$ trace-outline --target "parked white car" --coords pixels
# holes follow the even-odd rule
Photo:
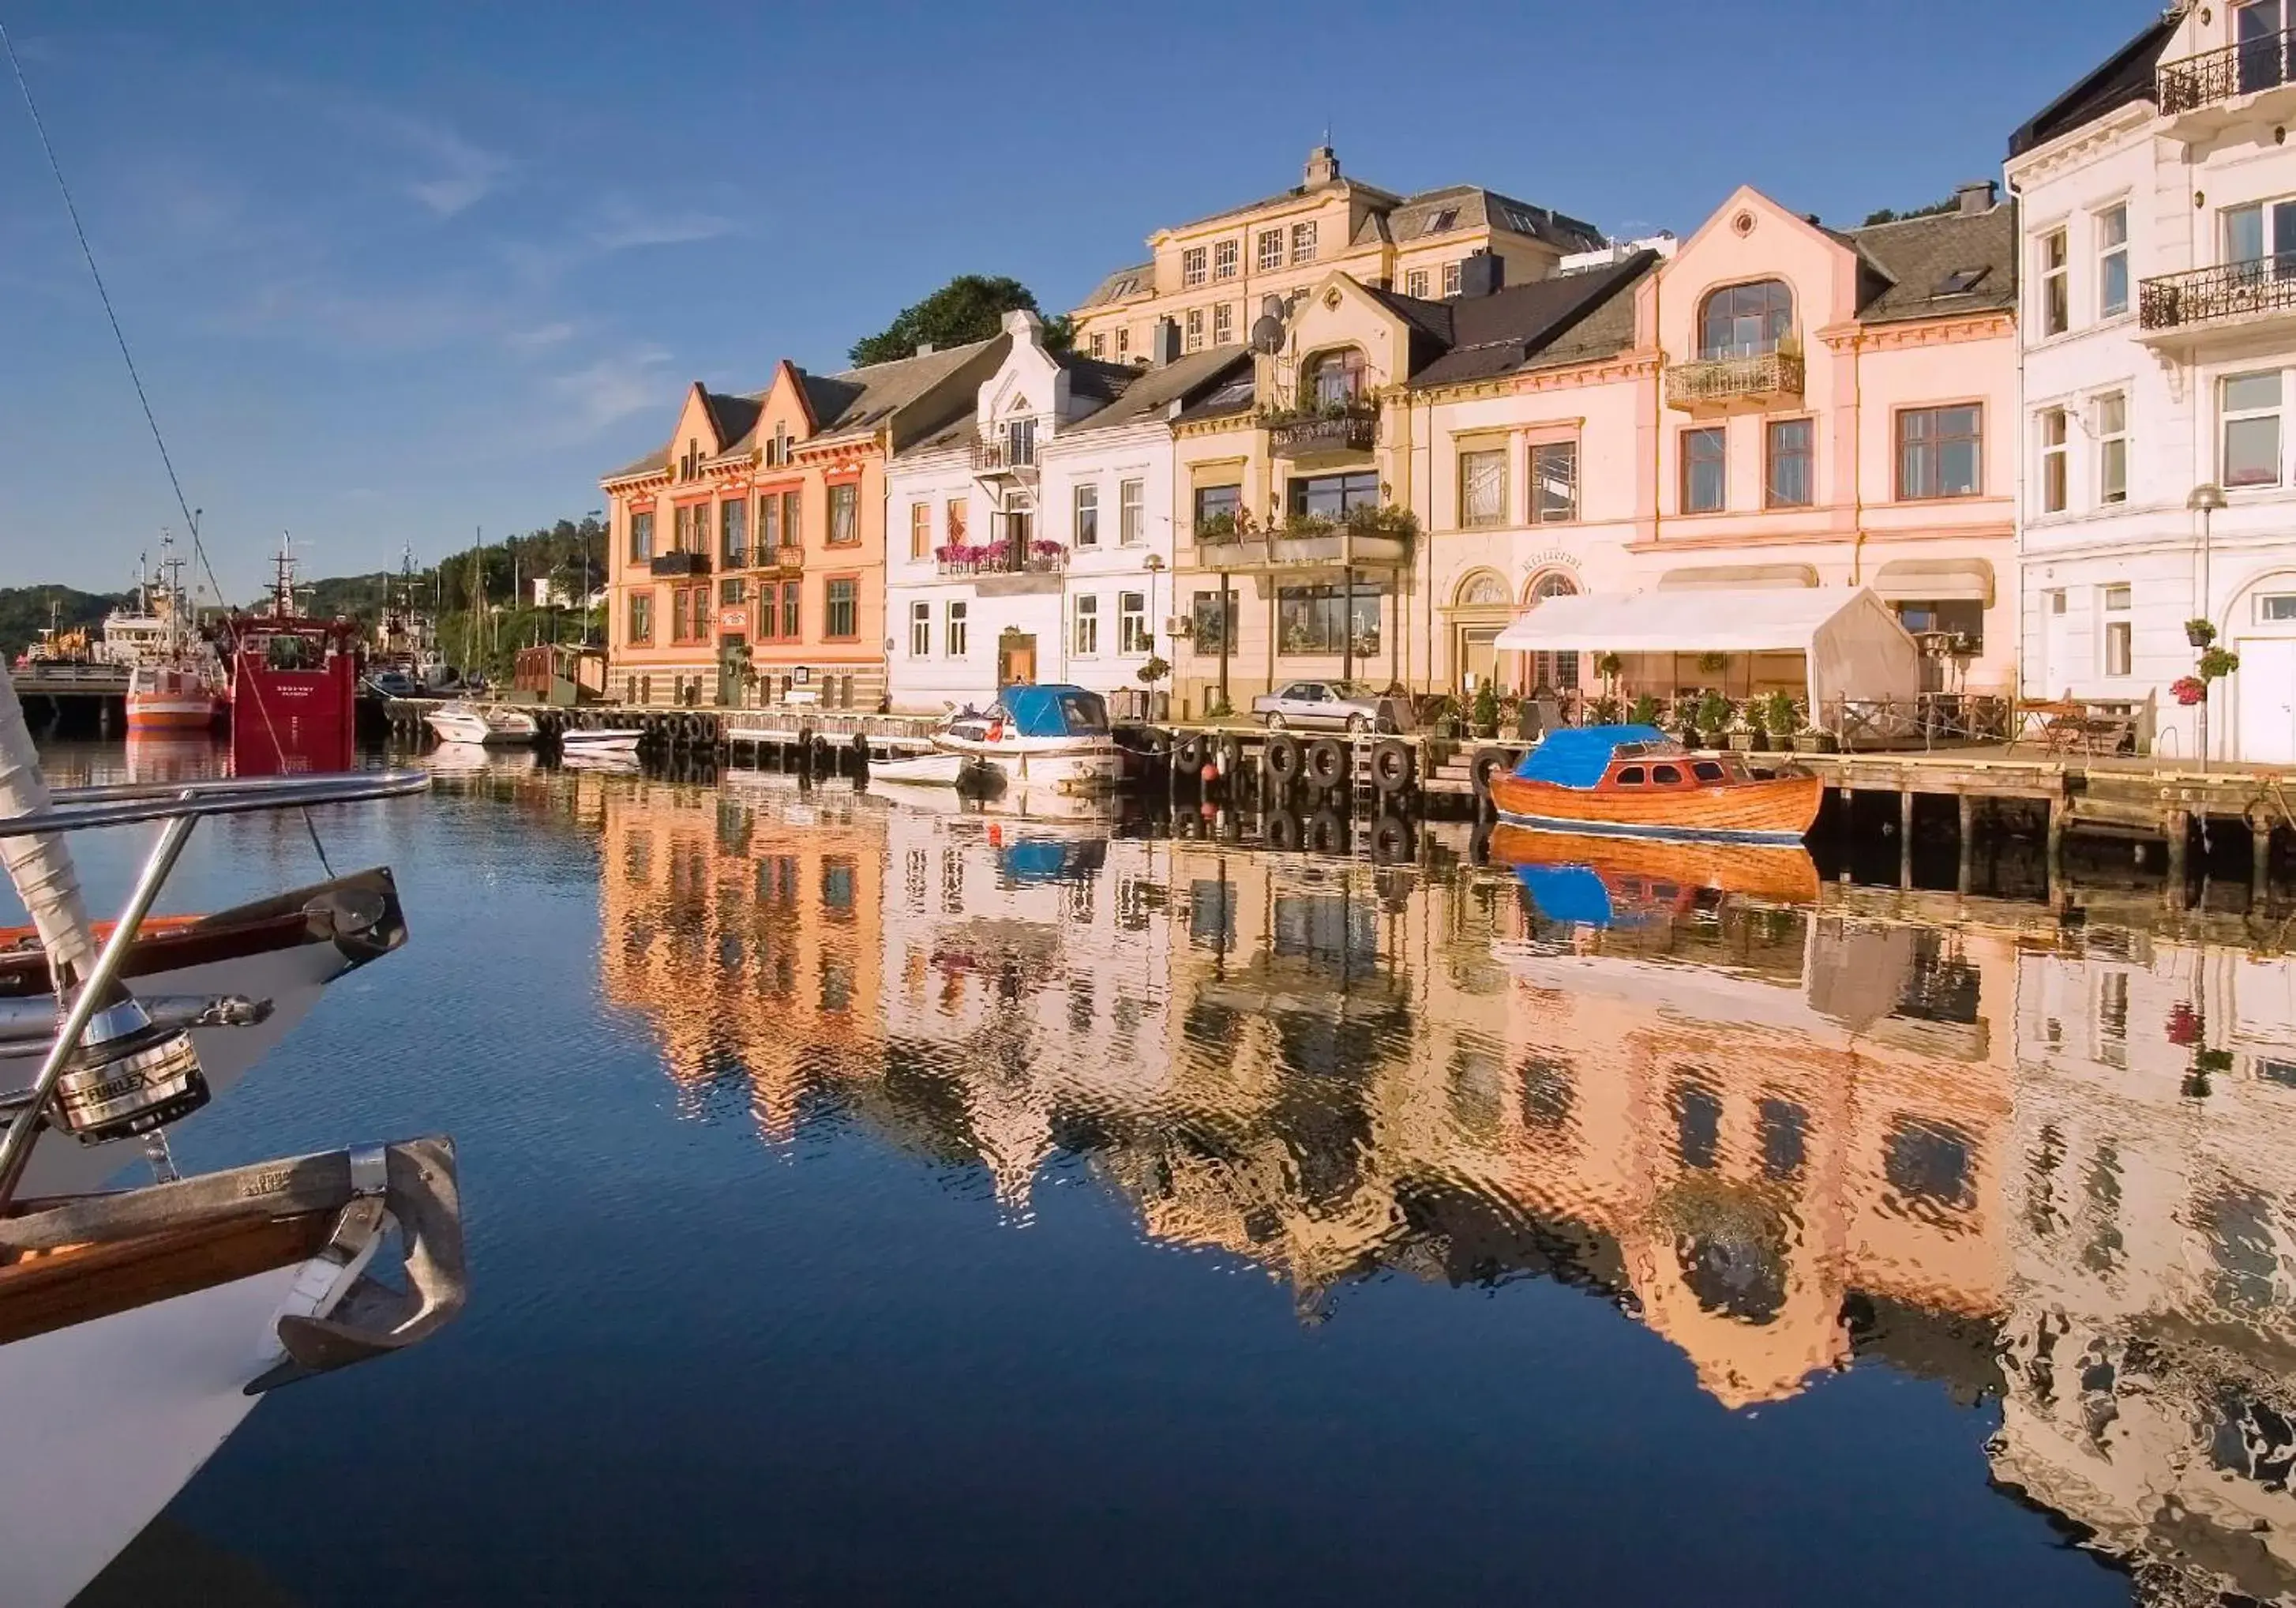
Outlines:
[[[1342,681],[1302,680],[1253,699],[1251,710],[1270,732],[1289,729],[1333,729],[1361,735],[1382,728],[1382,695],[1362,683]]]

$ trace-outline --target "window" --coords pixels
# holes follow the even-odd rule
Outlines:
[[[1239,271],[1240,247],[1237,240],[1230,239],[1218,242],[1213,250],[1213,275],[1216,279],[1226,280],[1236,277]]]
[[[1682,773],[1677,766],[1661,764],[1652,767],[1651,779],[1652,785],[1678,785],[1682,780]]]
[[[1447,299],[1458,297],[1461,287],[1461,264],[1455,261],[1442,265],[1442,296]]]
[[[801,521],[803,500],[801,489],[792,488],[782,494],[783,545],[791,547],[801,547],[803,537]]]
[[[2281,416],[2283,375],[2278,370],[2226,376],[2221,382],[2222,429],[2222,484],[2227,488],[2276,486],[2281,482]]]
[[[854,579],[829,579],[824,586],[824,638],[829,639],[849,639],[857,636],[857,584]]]
[[[1779,341],[1792,332],[1793,314],[1792,293],[1784,283],[1774,279],[1718,289],[1707,298],[1701,313],[1700,358],[1705,360],[1765,355],[1775,351]]]
[[[923,559],[931,552],[931,510],[930,503],[919,501],[911,504],[909,511],[910,534],[909,554],[912,559]]]
[[[632,594],[629,599],[627,641],[633,645],[651,644],[652,638],[653,595],[651,589]]]
[[[1414,269],[1406,273],[1405,288],[1406,296],[1423,300],[1428,298],[1431,284],[1429,272],[1424,269]]]
[[[1726,505],[1726,440],[1724,428],[1715,427],[1686,431],[1682,436],[1682,511],[1686,513],[1720,513]]]
[[[910,624],[909,652],[912,658],[929,658],[931,650],[931,605],[924,602],[914,602],[910,606]]]
[[[1502,447],[1461,451],[1458,455],[1459,495],[1459,524],[1462,528],[1499,525],[1506,523],[1505,492],[1505,452]]]
[[[1643,786],[1647,781],[1646,769],[1642,767],[1629,767],[1622,768],[1616,773],[1614,779],[1616,784],[1623,786]]]
[[[2110,318],[2127,313],[2129,304],[2128,209],[2125,204],[2112,207],[2095,215],[2098,257],[2098,317]]]
[[[748,561],[748,504],[745,498],[724,501],[720,505],[721,562],[725,567],[734,568],[746,567]]]
[[[2105,618],[2103,646],[2104,673],[2109,677],[2129,677],[2133,672],[2133,588],[2126,584],[2103,587],[2103,601]]]
[[[1361,472],[1291,480],[1287,488],[1287,508],[1293,514],[1337,521],[1359,508],[1374,508],[1379,504],[1379,477],[1375,472]]]
[[[1185,314],[1185,349],[1190,352],[1201,351],[1205,343],[1205,320],[1204,308],[1189,308]]]
[[[1120,327],[1115,332],[1114,343],[1115,357],[1120,361],[1128,356],[1129,349],[1129,328]]]
[[[1534,523],[1567,522],[1577,518],[1578,443],[1569,441],[1537,444],[1529,448],[1529,474],[1532,502],[1531,519]]]
[[[944,638],[946,655],[951,658],[964,658],[967,651],[969,610],[967,601],[950,601],[946,604]]]
[[[952,546],[963,546],[966,543],[968,532],[968,505],[964,498],[949,500],[946,505],[945,517],[947,544]]]
[[[737,606],[746,603],[746,578],[737,577],[722,580],[719,588],[719,602],[721,605]]]
[[[781,633],[783,638],[793,640],[800,637],[800,592],[801,583],[792,580],[783,584],[782,590],[782,609]]]
[[[775,425],[774,437],[767,446],[764,461],[767,466],[786,466],[791,461],[792,440],[788,427],[784,423]]]
[[[707,614],[707,588],[686,586],[672,588],[671,640],[674,644],[691,643],[706,636]]]
[[[686,504],[673,508],[673,553],[690,553],[697,550],[698,545],[696,529],[697,515],[706,518],[707,505]]]
[[[1091,356],[1096,359],[1103,357],[1105,353],[1106,337],[1104,332],[1095,331],[1089,337],[1088,349]]]
[[[2069,255],[2066,232],[2060,227],[2043,235],[2038,245],[2038,321],[2043,337],[2063,334],[2070,327]]]
[[[1153,636],[1149,626],[1145,593],[1127,591],[1119,594],[1119,652],[1125,655],[1144,656],[1152,651]]]
[[[1126,479],[1119,483],[1119,545],[1127,546],[1138,546],[1144,538],[1144,480],[1138,479]]]
[[[1234,308],[1233,304],[1220,303],[1212,309],[1212,340],[1214,345],[1226,345],[1234,340]]]
[[[1241,485],[1219,485],[1197,488],[1194,492],[1193,528],[1201,535],[1214,521],[1225,521],[1222,530],[1233,535],[1241,506]]]
[[[1377,655],[1381,642],[1381,596],[1376,587],[1359,583],[1351,593],[1338,586],[1288,587],[1278,588],[1278,652],[1284,655],[1338,655],[1348,650],[1351,636],[1353,654],[1360,660]]]
[[[1226,595],[1226,607],[1222,609],[1222,594],[1218,591],[1201,591],[1194,594],[1192,602],[1193,640],[1195,652],[1200,655],[1218,656],[1233,645],[1239,596],[1231,589]]]
[[[1080,595],[1075,598],[1073,611],[1073,652],[1079,657],[1092,657],[1097,655],[1099,637],[1098,598],[1092,595]]]
[[[2256,619],[2259,624],[2296,622],[2296,594],[2261,595],[2257,600]]]
[[[1892,603],[1901,625],[1911,635],[1964,638],[1973,653],[1983,653],[1985,605],[1979,600],[1896,600]]]
[[[2099,476],[2098,496],[2101,505],[2124,504],[2128,499],[2128,438],[2127,398],[2125,393],[2113,392],[2099,397],[2095,403]]]
[[[1725,767],[1718,762],[1707,760],[1693,761],[1692,768],[1694,778],[1702,783],[1719,783],[1727,779]]]
[[[1365,363],[1361,350],[1352,349],[1322,354],[1309,363],[1303,399],[1323,407],[1341,406],[1358,400],[1366,384]]]
[[[2296,200],[2229,208],[2221,212],[2224,260],[2228,264],[2257,264],[2296,254]]]
[[[1899,472],[1898,491],[1900,500],[1915,500],[1977,496],[1981,489],[1981,407],[1971,405],[1905,411],[1898,415]]]
[[[629,517],[630,558],[635,563],[651,561],[654,552],[654,514],[652,511],[639,512],[634,511]]]
[[[758,533],[759,549],[762,560],[771,561],[783,542],[783,503],[780,495],[769,492],[760,496]]]
[[[1073,492],[1073,545],[1078,548],[1095,547],[1098,544],[1098,495],[1096,484],[1085,483],[1075,486]]]
[[[1195,287],[1205,283],[1207,276],[1207,250],[1201,247],[1185,249],[1182,255],[1182,281],[1184,287]]]
[[[1766,446],[1765,505],[1770,508],[1808,507],[1814,504],[1814,425],[1809,419],[1775,421],[1767,426]]]
[[[1317,243],[1317,224],[1312,220],[1292,224],[1291,231],[1291,261],[1294,266],[1313,261],[1316,256]]]
[[[2040,458],[2040,501],[2043,513],[2062,513],[2067,508],[2069,493],[2068,453],[2068,414],[2063,407],[2043,408],[2038,416]]]
[[[829,525],[826,541],[829,546],[848,546],[857,544],[860,538],[857,528],[858,486],[852,481],[829,486]]]
[[[1279,269],[1284,265],[1283,232],[1279,228],[1262,231],[1257,237],[1256,264],[1258,271],[1266,272]]]

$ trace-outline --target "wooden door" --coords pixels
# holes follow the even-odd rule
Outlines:
[[[1032,635],[1012,635],[1001,637],[998,680],[999,686],[1034,683],[1037,665],[1037,638]]]

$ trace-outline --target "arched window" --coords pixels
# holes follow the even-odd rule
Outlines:
[[[1529,655],[1530,690],[1546,689],[1556,693],[1575,692],[1580,685],[1580,655],[1574,652],[1536,652]],[[1536,578],[1525,594],[1525,607],[1534,608],[1547,598],[1577,595],[1579,588],[1570,575],[1560,570],[1549,570]]]
[[[1793,326],[1793,303],[1791,290],[1781,281],[1768,280],[1724,288],[1710,293],[1702,307],[1700,322],[1700,356],[1702,359],[1758,356],[1773,352]]]
[[[1460,587],[1456,601],[1461,607],[1505,607],[1511,602],[1507,584],[1499,575],[1488,570],[1480,570],[1470,576]]]
[[[1302,390],[1302,402],[1317,407],[1345,405],[1360,398],[1367,384],[1364,356],[1359,349],[1351,348],[1318,355],[1308,363]]]
[[[1570,575],[1559,570],[1550,570],[1539,576],[1526,595],[1526,605],[1532,606],[1547,598],[1578,595],[1579,589]]]

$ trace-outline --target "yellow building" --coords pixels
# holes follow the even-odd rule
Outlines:
[[[1182,352],[1244,341],[1267,296],[1294,299],[1334,271],[1425,299],[1459,294],[1464,263],[1478,251],[1501,258],[1511,282],[1548,276],[1565,255],[1603,248],[1604,240],[1595,226],[1472,185],[1452,186],[1406,196],[1342,176],[1335,153],[1327,144],[1310,152],[1299,187],[1150,235],[1151,259],[1109,275],[1072,316],[1078,349],[1114,362],[1146,358],[1167,320]]]

